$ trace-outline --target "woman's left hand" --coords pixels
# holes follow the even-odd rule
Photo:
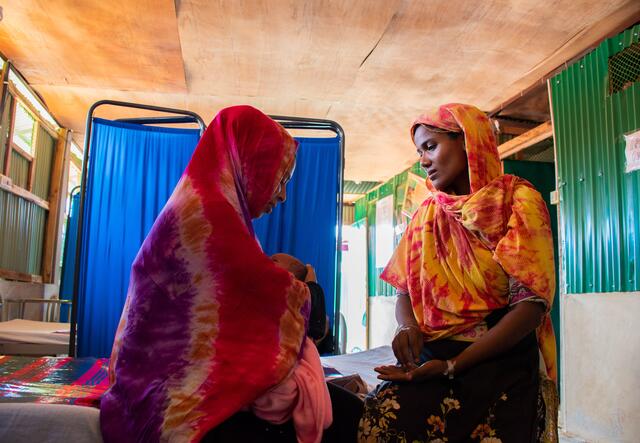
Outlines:
[[[317,277],[315,271],[315,270],[312,265],[308,264],[306,266],[307,272],[305,280],[305,282],[312,282],[317,283]]]
[[[410,370],[405,370],[402,366],[390,365],[377,367],[373,369],[380,374],[376,378],[387,381],[405,382],[416,381],[422,381],[438,377],[443,375],[447,368],[447,362],[440,360],[431,360],[414,369]]]

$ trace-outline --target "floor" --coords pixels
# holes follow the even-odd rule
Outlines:
[[[584,440],[576,437],[567,435],[562,433],[562,429],[559,432],[559,442],[562,443],[589,443]]]

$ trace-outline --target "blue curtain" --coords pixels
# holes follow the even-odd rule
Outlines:
[[[199,139],[198,130],[149,127],[133,124],[94,119],[84,215],[78,310],[78,356],[107,357],[110,353],[114,336],[127,293],[130,268],[140,246],[183,172]],[[340,147],[338,138],[322,139],[301,138],[295,173],[288,186],[287,202],[279,207],[270,215],[255,221],[256,233],[266,253],[286,252],[315,267],[327,299],[327,312],[332,318],[334,310],[338,176],[340,168]]]
[[[70,199],[70,208],[66,228],[64,244],[64,249],[62,265],[62,272],[59,295],[60,300],[72,300],[73,296],[73,282],[75,269],[77,236],[80,194],[77,187],[74,192],[72,191]],[[64,304],[60,311],[60,321],[64,322],[68,320],[70,308]]]
[[[285,203],[276,207],[273,212],[254,221],[255,232],[265,252],[269,255],[278,252],[288,253],[313,266],[316,270],[319,282],[325,293],[327,314],[333,324],[335,300],[335,276],[337,253],[336,243],[337,227],[337,198],[339,190],[338,182],[341,164],[340,139],[336,138],[296,138],[300,143],[294,174],[287,187],[287,199]]]
[[[152,127],[98,119],[94,119],[84,213],[78,312],[78,356],[106,357],[110,355],[113,340],[127,293],[130,268],[140,246],[183,172],[199,139],[199,130]]]

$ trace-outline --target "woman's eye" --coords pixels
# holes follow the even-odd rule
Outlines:
[[[434,145],[429,145],[427,146],[427,150],[430,151],[434,150],[437,146],[437,144],[432,144]]]

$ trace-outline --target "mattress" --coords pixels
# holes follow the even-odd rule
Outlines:
[[[0,342],[13,343],[28,343],[39,344],[68,345],[69,339],[70,323],[65,323],[45,322],[19,319],[16,319],[4,322],[0,322]]]
[[[99,399],[108,387],[107,359],[85,358],[44,358],[5,356],[0,356],[0,442],[27,443],[76,443],[102,442],[99,424]]]
[[[101,396],[108,387],[108,360],[92,358],[62,358],[46,357],[36,358],[32,357],[0,356],[0,403],[17,402],[72,404],[97,407]]]

